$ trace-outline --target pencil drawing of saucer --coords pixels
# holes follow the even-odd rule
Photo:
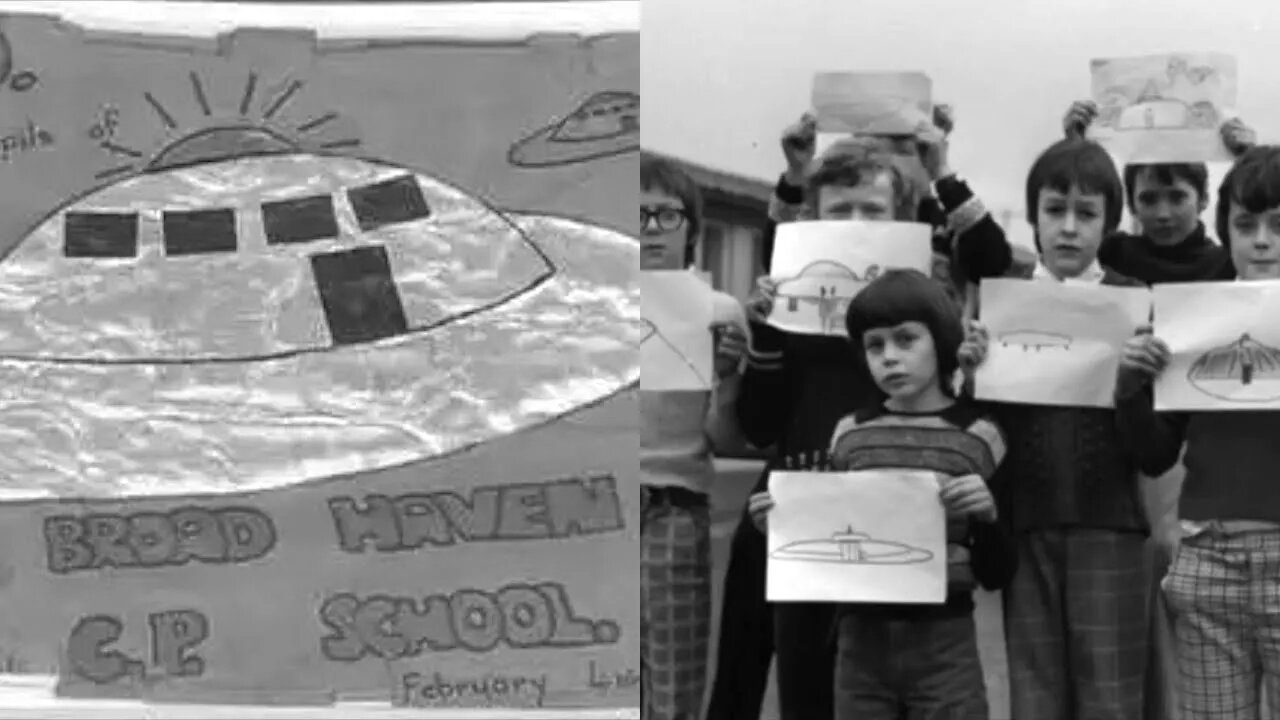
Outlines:
[[[1193,363],[1187,375],[1190,384],[1204,394],[1222,400],[1238,402],[1270,402],[1280,398],[1280,350],[1263,344],[1246,333],[1230,344],[1209,349]]]
[[[770,554],[774,559],[816,562],[823,562],[854,565],[866,564],[877,565],[900,565],[921,563],[932,559],[933,555],[930,551],[899,542],[872,539],[868,534],[848,530],[834,534],[831,538],[799,541],[783,545]]]
[[[546,126],[514,144],[509,150],[508,159],[512,165],[529,168],[550,167],[585,162],[638,150],[640,141],[639,115],[640,99],[637,93],[614,91],[595,93],[561,121]]]

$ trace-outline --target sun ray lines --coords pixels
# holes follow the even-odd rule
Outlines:
[[[195,71],[190,71],[189,76],[193,90],[194,96],[201,108],[203,115],[207,117],[211,115],[211,108],[202,85],[201,78]]]
[[[252,100],[256,87],[258,77],[256,73],[250,72],[248,77],[239,108],[240,116],[247,116],[250,104]]]
[[[117,166],[100,171],[93,176],[98,180],[104,180],[133,170],[135,166],[131,165],[125,165]]]
[[[177,124],[173,117],[161,103],[149,92],[144,92],[144,98],[157,114],[168,129],[177,129]]]
[[[303,86],[304,82],[294,79],[287,87],[270,105],[263,115],[263,120],[270,120]]]
[[[316,129],[338,118],[339,114],[333,111],[329,111],[322,115],[308,121],[296,128],[296,132],[305,133]]]
[[[324,149],[337,149],[342,148],[357,147],[361,145],[361,140],[353,138],[344,139],[326,142],[321,144],[320,147]]]
[[[142,152],[125,146],[120,145],[110,141],[103,141],[99,144],[102,148],[114,154],[137,158],[141,158],[144,156]]]

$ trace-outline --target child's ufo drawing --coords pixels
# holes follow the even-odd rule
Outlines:
[[[514,144],[509,151],[509,162],[515,166],[531,168],[550,167],[584,162],[639,150],[640,141],[640,97],[634,92],[606,91],[593,95],[561,121],[548,125]]]
[[[1280,398],[1280,350],[1264,345],[1246,333],[1233,343],[1209,350],[1194,362],[1188,372],[1188,380],[1191,385],[1206,395],[1229,401],[1252,402],[1269,402]]]
[[[414,171],[360,159],[286,152],[201,162],[196,147],[172,168],[163,164],[86,196],[53,213],[0,263],[0,439],[25,451],[0,456],[0,477],[20,478],[31,493],[84,496],[248,490],[422,460],[553,419],[637,383],[639,337],[638,243],[625,235],[567,219],[499,213],[464,191]]]
[[[770,552],[772,559],[847,564],[886,565],[902,565],[922,563],[932,559],[932,552],[900,542],[873,539],[867,534],[855,531],[851,528],[835,533],[829,538],[791,542]]]
[[[810,263],[792,278],[782,280],[778,283],[774,314],[778,318],[803,312],[802,306],[816,309],[818,324],[824,334],[840,334],[843,330],[844,315],[850,301],[867,283],[879,274],[880,267],[872,265],[863,278],[842,263],[826,260]]]
[[[1025,351],[1060,350],[1066,350],[1070,348],[1073,338],[1062,334],[1033,330],[1019,330],[1000,334],[998,340],[1004,348],[1014,346],[1021,348]]]

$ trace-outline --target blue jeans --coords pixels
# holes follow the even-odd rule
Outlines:
[[[840,619],[838,633],[837,685],[835,704],[835,720],[990,720],[984,676],[978,652],[975,622],[970,614],[962,617],[905,619],[849,612]]]

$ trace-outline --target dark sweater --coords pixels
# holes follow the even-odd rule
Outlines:
[[[837,471],[885,469],[925,470],[951,476],[975,474],[990,482],[1005,453],[1005,442],[999,429],[971,403],[961,401],[941,412],[922,414],[895,413],[880,405],[862,410],[839,421],[832,438],[831,465]],[[944,605],[848,604],[841,607],[846,611],[904,617],[948,617],[967,614],[973,610],[972,588],[974,582],[989,590],[1000,590],[1008,584],[1016,568],[1016,552],[1004,522],[984,522],[961,517],[947,518],[947,543],[967,549],[970,560],[963,566],[949,565],[949,591]]]
[[[990,412],[1005,432],[1009,448],[995,485],[1003,491],[999,498],[1002,514],[1008,515],[1016,532],[1055,528],[1082,527],[1147,533],[1149,528],[1141,499],[1137,459],[1116,432],[1116,411],[1108,408],[1080,408],[1002,403],[990,403]],[[1106,269],[1102,285],[1141,286],[1140,282]]]
[[[1280,464],[1280,411],[1239,411],[1180,413],[1155,413],[1152,391],[1148,385],[1144,390],[1116,398],[1117,427],[1124,442],[1133,452],[1142,471],[1155,477],[1169,470],[1177,461],[1185,443],[1183,461],[1186,471],[1179,502],[1179,517],[1193,521],[1222,520],[1254,520],[1280,522],[1280,484],[1275,476]]]
[[[1228,250],[1208,237],[1203,223],[1199,223],[1195,231],[1177,245],[1169,246],[1158,245],[1146,236],[1117,232],[1105,238],[1099,249],[1098,256],[1099,262],[1119,273],[1147,284],[1174,282],[1187,282],[1235,279],[1235,272]]]

